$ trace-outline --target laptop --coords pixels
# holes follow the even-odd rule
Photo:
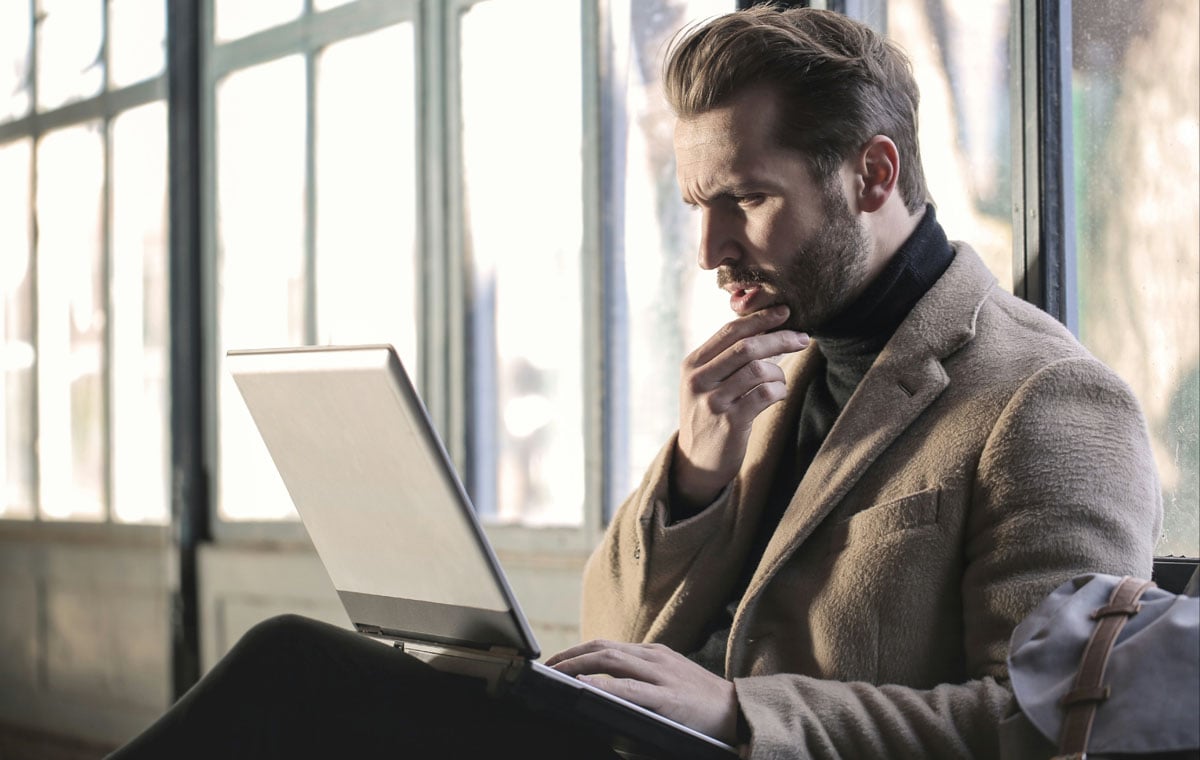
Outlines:
[[[227,366],[353,626],[362,634],[392,645],[445,671],[481,678],[494,693],[526,701],[533,710],[552,711],[610,739],[615,750],[626,758],[661,757],[726,760],[737,755],[735,748],[537,662],[540,649],[440,439],[395,350],[387,345],[237,350],[227,353]]]

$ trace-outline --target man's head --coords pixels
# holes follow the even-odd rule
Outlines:
[[[817,179],[827,179],[874,135],[884,135],[894,141],[903,164],[897,187],[909,213],[917,214],[928,198],[917,139],[918,90],[907,58],[898,48],[866,26],[835,12],[806,8],[779,10],[761,6],[723,16],[703,25],[686,29],[674,40],[664,69],[664,88],[668,102],[678,118],[687,119],[729,103],[735,97],[753,88],[766,87],[775,93],[781,106],[773,132],[780,145],[801,152],[811,163]]]
[[[678,177],[684,200],[702,211],[699,263],[704,269],[718,269],[718,284],[730,293],[732,309],[742,315],[779,303],[789,305],[791,328],[818,333],[861,293],[912,230],[925,201],[924,183],[915,154],[916,89],[904,58],[871,31],[836,14],[819,11],[756,9],[732,14],[683,34],[668,56],[665,81],[669,101],[679,117],[674,135]],[[907,176],[912,196],[901,189]],[[901,146],[911,142],[911,155]]]

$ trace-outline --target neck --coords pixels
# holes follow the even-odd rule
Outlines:
[[[871,265],[868,275],[868,281],[874,280],[892,259],[900,248],[911,236],[925,215],[925,204],[914,214],[909,213],[898,193],[894,193],[884,205],[876,212],[864,215],[864,224],[872,243]]]
[[[823,339],[850,339],[854,342],[865,340],[877,350],[883,346],[914,305],[943,273],[954,257],[953,250],[940,226],[932,207],[927,207],[912,233],[889,259],[884,269],[832,320],[813,332],[814,336]]]

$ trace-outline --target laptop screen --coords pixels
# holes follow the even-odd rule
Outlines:
[[[229,352],[227,365],[334,586],[344,600],[353,599],[378,613],[348,609],[355,623],[362,623],[361,617],[416,616],[417,620],[391,620],[386,623],[409,633],[445,612],[453,617],[456,610],[475,610],[510,615],[516,605],[444,450],[396,354],[389,346],[279,349]],[[389,606],[389,600],[406,600],[415,604]]]

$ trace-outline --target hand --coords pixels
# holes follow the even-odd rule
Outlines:
[[[595,640],[568,649],[549,658],[545,663],[564,673],[578,677],[587,683],[731,745],[735,743],[738,703],[733,683],[712,673],[666,646],[659,644],[635,644]]]
[[[783,324],[789,313],[787,306],[778,305],[737,318],[723,326],[716,334],[685,358],[682,369],[680,404],[680,428],[671,474],[674,493],[683,498],[685,511],[696,511],[711,503],[736,474],[744,458],[753,421],[765,409],[784,398],[786,386],[783,370],[768,358],[781,354],[794,352],[809,346],[809,336],[792,330],[769,331]]]

